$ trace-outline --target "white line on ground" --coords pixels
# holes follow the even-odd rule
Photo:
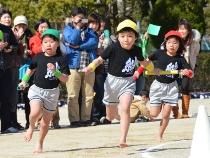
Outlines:
[[[141,154],[143,157],[144,158],[156,158],[152,156],[150,156],[150,152],[153,151],[153,150],[163,146],[172,144],[177,143],[184,141],[187,141],[185,140],[182,140],[178,141],[170,142],[162,144],[152,147],[149,148],[141,152]]]

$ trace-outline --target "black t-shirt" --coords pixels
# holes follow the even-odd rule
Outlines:
[[[141,48],[134,45],[130,50],[123,49],[120,44],[121,43],[117,42],[110,45],[103,51],[101,55],[102,59],[106,60],[109,59],[108,70],[111,75],[119,77],[129,77],[133,75],[136,61],[144,61],[144,59],[142,55],[142,51]]]
[[[167,55],[166,51],[164,50],[158,50],[155,52],[150,56],[149,55],[149,60],[153,61],[156,60],[155,68],[158,68],[164,71],[178,70],[185,69],[191,69],[189,64],[188,64],[186,60],[183,56],[179,55],[171,56]],[[176,75],[164,75],[156,76],[156,80],[162,83],[171,83],[175,81],[179,76],[178,74]]]
[[[34,84],[39,87],[45,89],[52,89],[58,87],[58,85],[60,81],[57,77],[55,77],[51,70],[48,69],[47,66],[48,63],[52,63],[56,68],[57,69],[62,73],[70,75],[70,73],[69,68],[64,56],[56,54],[57,55],[51,56],[45,56],[43,52],[35,55],[33,59],[29,68],[32,69],[38,69],[35,71],[34,80]]]

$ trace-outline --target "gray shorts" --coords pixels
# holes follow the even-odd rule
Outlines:
[[[175,81],[169,84],[163,83],[161,83],[156,80],[154,80],[150,88],[150,106],[161,106],[161,104],[164,104],[172,106],[176,106],[178,103],[178,86],[177,81]]]
[[[60,90],[59,92],[59,87],[51,89],[44,89],[37,87],[35,84],[31,86],[28,92],[28,97],[30,101],[30,103],[35,100],[39,100],[42,104],[43,105],[43,109],[50,113],[54,113],[57,105],[59,94]]]
[[[104,84],[104,90],[105,90],[104,94],[103,103],[107,105],[115,105],[119,103],[119,99],[123,94],[128,93],[134,96],[134,95],[136,88],[136,83],[133,77],[118,77],[108,74],[108,75]]]

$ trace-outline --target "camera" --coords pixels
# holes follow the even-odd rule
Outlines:
[[[77,22],[85,23],[88,23],[88,19],[81,19]]]

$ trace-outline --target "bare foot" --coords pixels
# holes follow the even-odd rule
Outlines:
[[[158,138],[157,136],[158,142],[164,142],[164,139],[163,141],[162,136],[158,136]]]
[[[42,153],[43,151],[42,143],[37,143],[36,147],[35,148],[33,153]]]
[[[125,143],[121,143],[119,144],[120,148],[124,148],[129,146]]]
[[[31,140],[33,133],[34,129],[32,129],[31,125],[24,136],[25,141],[28,142]]]

